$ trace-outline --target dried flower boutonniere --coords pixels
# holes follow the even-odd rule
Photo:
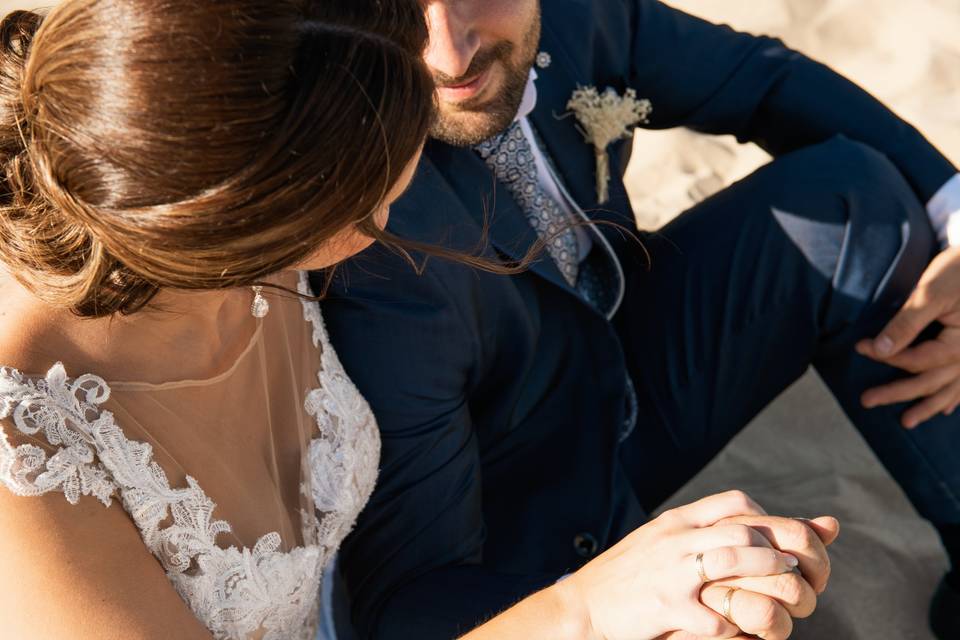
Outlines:
[[[622,97],[612,88],[608,87],[601,95],[594,86],[578,87],[566,106],[575,114],[579,125],[578,129],[587,143],[594,146],[596,158],[596,183],[598,203],[605,203],[609,197],[610,166],[607,148],[615,141],[631,137],[633,129],[636,125],[647,122],[652,110],[652,103],[646,99],[637,99],[635,90],[629,88]]]

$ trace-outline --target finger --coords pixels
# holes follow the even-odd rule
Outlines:
[[[772,598],[745,590],[733,590],[729,600],[729,621],[738,627],[745,633],[755,635],[768,640],[786,640],[792,634],[793,622],[787,610]],[[709,608],[719,613],[723,614],[723,603],[730,589],[725,587],[709,587],[702,592],[702,600]]]
[[[765,517],[740,517],[729,519],[723,523],[747,524],[760,532],[778,549],[793,556],[799,560],[799,569],[804,577],[819,594],[826,589],[831,572],[831,564],[829,555],[818,530],[819,526],[809,526],[807,522],[798,519],[767,516]],[[828,526],[825,519],[816,521]]]
[[[955,379],[957,372],[955,366],[937,369],[891,383],[870,389],[863,394],[861,400],[864,407],[869,409],[876,407],[906,402],[933,395]]]
[[[736,577],[753,577],[777,575],[788,572],[798,566],[799,560],[794,556],[769,548],[745,547],[723,547],[703,552],[702,564],[705,575],[708,581],[712,581]],[[695,556],[691,556],[691,561],[694,565],[698,564]]]
[[[812,519],[797,518],[797,520],[805,524],[809,527],[817,534],[824,546],[829,546],[834,543],[839,536],[840,532],[840,522],[836,518],[828,516],[824,516]]]
[[[715,640],[717,639],[704,636],[696,635],[682,630],[678,630],[659,637],[655,640]],[[738,634],[725,640],[754,640],[754,638],[738,633]]]
[[[704,498],[696,502],[673,510],[666,513],[681,520],[688,526],[697,528],[708,527],[723,519],[735,516],[750,515],[766,515],[765,511],[743,491],[734,490]]]
[[[818,536],[825,547],[830,546],[839,536],[841,527],[838,519],[831,516],[823,516],[812,519],[797,517],[792,519],[804,524],[810,528]],[[755,517],[745,516],[727,519],[719,522],[715,527],[719,527],[737,523],[747,526],[760,533],[772,545],[774,541],[767,535],[768,531],[762,528],[776,522],[779,518],[772,516]],[[750,526],[755,523],[757,527]]]
[[[951,407],[955,405],[960,397],[960,379],[955,378],[952,382],[935,394],[925,399],[905,412],[901,420],[904,428],[913,429],[941,412],[946,413]]]
[[[924,341],[915,346],[906,349],[894,356],[885,360],[886,363],[894,367],[902,369],[911,373],[917,374],[937,368],[956,364],[960,359],[960,352],[952,343],[948,344],[941,339]]]
[[[775,576],[761,577],[752,577],[722,580],[710,583],[710,586],[723,587],[733,587],[745,590],[772,598],[781,604],[793,618],[807,618],[815,611],[817,604],[817,594],[809,583],[797,572],[792,572]]]
[[[902,308],[875,339],[863,341],[857,345],[857,349],[861,354],[876,360],[884,360],[895,355],[910,345],[930,323],[937,319],[942,310],[929,293],[925,286],[921,285],[916,288]]]
[[[771,542],[759,531],[749,526],[740,524],[717,525],[700,529],[695,529],[677,536],[677,545],[687,553],[695,554],[722,547],[756,547],[773,548]]]
[[[712,639],[726,639],[740,636],[743,632],[734,624],[715,611],[697,601],[696,603],[677,611],[676,621],[672,625],[694,637],[700,637]]]

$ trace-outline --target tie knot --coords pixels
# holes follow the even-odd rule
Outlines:
[[[480,155],[485,160],[498,153],[507,152],[518,153],[516,152],[528,149],[528,144],[524,135],[519,121],[515,121],[504,131],[476,145],[475,149]]]

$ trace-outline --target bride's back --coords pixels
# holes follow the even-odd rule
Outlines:
[[[144,0],[66,0],[45,18],[25,11],[9,15],[0,26],[0,258],[5,305],[0,325],[0,480],[11,491],[0,491],[0,580],[10,586],[0,598],[5,632],[17,637],[313,638],[322,572],[368,496],[376,475],[379,443],[373,418],[332,351],[306,278],[291,269],[331,264],[382,233],[383,213],[419,151],[431,119],[432,83],[419,57],[427,34],[417,0],[158,2]],[[251,315],[252,286],[261,287],[272,308],[264,318]]]

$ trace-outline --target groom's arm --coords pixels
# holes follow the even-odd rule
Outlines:
[[[753,141],[775,156],[842,134],[885,153],[904,174],[922,201],[927,203],[958,170],[914,128],[858,86],[822,64],[786,47],[777,39],[746,34],[696,18],[654,0],[625,0],[631,7],[632,23],[629,82],[641,96],[651,99],[654,108],[650,124],[654,128],[684,126],[710,134],[733,134],[742,142]]]
[[[457,295],[447,289],[431,266],[422,277],[398,258],[375,246],[370,252],[378,259],[345,267],[342,279],[349,287],[336,286],[322,308],[335,347],[347,371],[375,411],[382,438],[381,469],[374,494],[341,552],[341,564],[352,603],[353,624],[361,638],[438,640],[457,637],[523,597],[554,581],[558,576],[506,576],[484,569],[482,549],[485,535],[482,510],[479,448],[467,400],[474,374],[484,365],[478,342],[481,331],[456,308]]]

